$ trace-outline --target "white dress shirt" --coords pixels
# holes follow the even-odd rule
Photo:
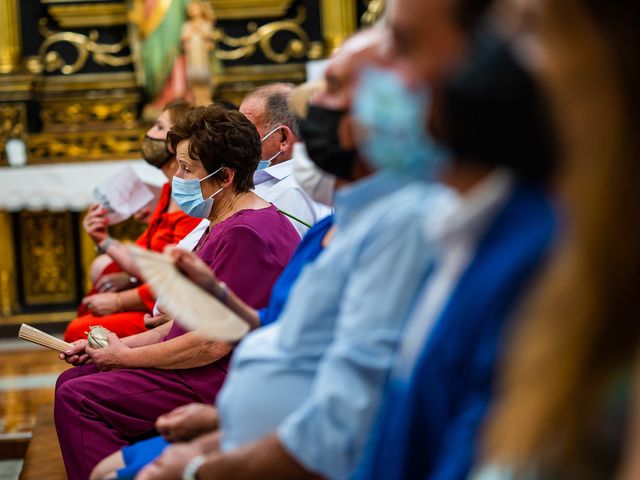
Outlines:
[[[506,199],[513,184],[512,175],[505,170],[501,169],[492,173],[462,198],[457,207],[448,215],[424,225],[426,236],[432,239],[435,245],[439,245],[440,252],[437,256],[435,269],[427,281],[418,297],[413,311],[406,326],[393,374],[397,378],[409,378],[417,357],[458,281],[472,259],[479,240],[489,226],[495,214]]]
[[[254,173],[255,193],[275,206],[280,210],[297,218],[310,225],[314,224],[331,213],[331,208],[313,201],[298,184],[293,175],[293,160],[287,160]],[[307,232],[308,227],[293,219],[289,218],[301,237]]]

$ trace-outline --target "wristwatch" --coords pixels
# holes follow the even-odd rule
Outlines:
[[[226,305],[227,304],[228,294],[228,288],[225,282],[218,282],[218,287],[220,290],[219,299],[222,303]]]
[[[183,480],[197,480],[197,473],[199,469],[205,461],[205,455],[199,455],[192,459],[183,470],[182,477]]]
[[[108,236],[107,237],[101,244],[96,244],[95,248],[97,252],[101,254],[105,254],[113,242],[114,241],[112,237]]]

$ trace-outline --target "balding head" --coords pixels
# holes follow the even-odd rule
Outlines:
[[[317,102],[325,107],[340,110],[349,110],[353,96],[353,91],[357,83],[360,72],[364,66],[377,61],[388,37],[382,28],[371,28],[357,33],[345,41],[329,62],[325,74],[326,85],[324,90],[318,93],[314,99],[314,103]]]
[[[256,126],[261,138],[265,140],[262,145],[262,157],[265,161],[277,155],[271,163],[275,164],[290,159],[292,154],[293,144],[300,138],[298,118],[288,109],[288,98],[295,86],[288,83],[275,83],[260,87],[247,95],[240,106],[240,111]],[[270,138],[264,138],[271,133]],[[274,128],[280,130],[274,132]]]

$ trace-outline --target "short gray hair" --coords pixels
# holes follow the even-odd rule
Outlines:
[[[257,99],[263,102],[264,108],[264,118],[267,129],[275,128],[281,125],[289,127],[297,139],[301,139],[299,119],[288,107],[288,97],[296,86],[290,83],[272,83],[258,88],[247,95],[246,99]]]

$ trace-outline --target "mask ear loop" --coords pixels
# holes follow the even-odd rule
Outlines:
[[[224,167],[225,166],[222,166],[216,170],[208,175],[199,180],[200,183],[205,180],[220,172]],[[212,198],[219,193],[225,188],[223,187],[222,187],[214,193],[209,197],[208,196],[207,200]]]
[[[214,193],[209,197],[208,196],[207,200],[212,198],[222,191],[223,189],[224,191],[224,187],[222,187]]]
[[[272,130],[261,139],[261,145],[266,140],[272,135],[283,127],[284,126],[280,125],[278,126]]]
[[[261,144],[277,131],[282,129],[283,127],[284,126],[280,125],[278,126],[272,130],[261,139]],[[282,152],[280,149],[279,151],[266,161],[267,165],[267,167],[271,165],[272,161],[279,156]],[[287,138],[283,136],[283,140]]]
[[[221,167],[199,180],[200,183],[205,180],[218,173],[225,167],[223,166],[221,166]]]
[[[281,154],[283,153],[283,152],[279,150],[279,151],[266,161],[270,166],[271,162]]]

